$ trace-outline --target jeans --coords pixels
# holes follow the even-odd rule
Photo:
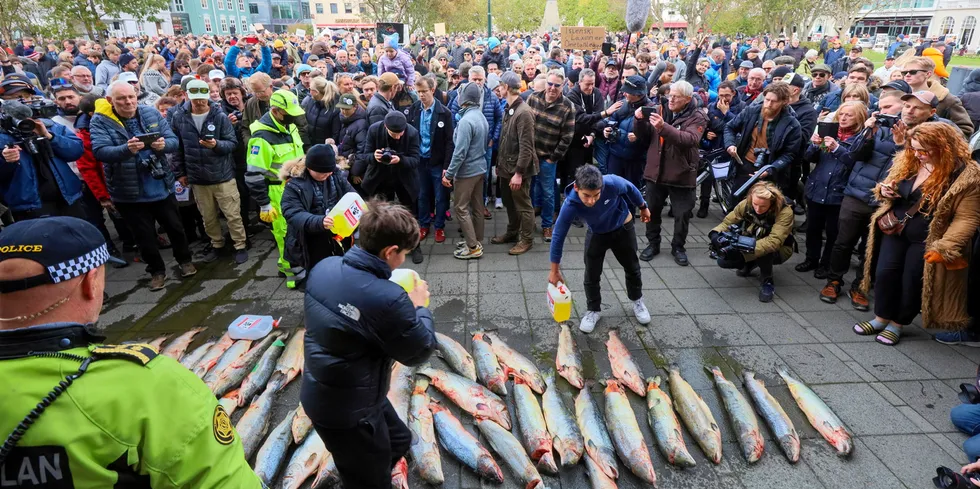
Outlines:
[[[170,194],[169,198],[154,202],[128,203],[115,203],[116,207],[134,235],[140,250],[141,257],[147,265],[147,272],[153,275],[166,273],[165,264],[159,252],[159,246],[157,238],[156,221],[162,225],[171,241],[173,253],[178,263],[183,264],[190,263],[192,258],[179,214],[177,202],[174,196]]]
[[[906,236],[909,224],[902,235],[881,235],[881,245],[877,264],[874,309],[876,315],[902,325],[909,325],[919,313],[921,308],[924,266],[925,242],[911,241]]]
[[[840,208],[838,223],[838,233],[831,252],[829,279],[843,281],[843,277],[850,267],[851,255],[856,245],[861,241],[866,243],[867,239],[870,220],[875,208],[856,198],[849,196],[845,196]],[[859,262],[852,288],[856,287],[863,279],[864,271],[865,254],[859,251]],[[871,268],[874,270],[874,263]]]
[[[533,178],[533,184],[532,199],[534,207],[541,207],[541,228],[551,228],[554,222],[555,204],[555,186],[557,169],[558,163],[548,163],[543,158],[540,162],[540,171],[538,175]]]
[[[585,262],[585,277],[583,286],[586,294],[588,310],[599,312],[601,307],[600,282],[604,260],[607,251],[612,250],[613,254],[619,263],[624,267],[627,292],[628,297],[632,302],[642,298],[642,283],[640,263],[637,254],[637,242],[635,230],[635,220],[631,220],[619,228],[609,233],[598,234],[588,230],[586,237],[584,258]]]
[[[963,448],[968,458],[971,463],[980,458],[980,405],[974,404],[960,404],[951,409],[950,415],[950,419],[953,425],[964,434],[972,436],[963,443]]]
[[[806,259],[817,264],[823,268],[829,268],[832,250],[838,235],[838,223],[841,206],[821,204],[807,199],[807,219],[808,225],[806,233]],[[827,236],[827,242],[823,243],[823,235],[825,229]]]
[[[594,145],[594,150],[593,155],[597,166],[600,170],[602,174],[609,174],[608,167],[609,147],[607,142],[604,139],[596,137]]]
[[[654,183],[647,180],[645,196],[651,212],[651,219],[646,228],[646,237],[651,245],[655,244],[659,246],[661,238],[662,211],[669,196],[674,214],[674,232],[671,241],[672,250],[686,251],[685,244],[695,200],[695,189],[670,186]]]
[[[320,437],[328,451],[333,454],[344,489],[389,489],[391,485],[391,472],[395,465],[409,450],[412,439],[412,433],[400,419],[391,404],[385,399],[383,408],[367,415],[355,427],[337,429],[314,425],[316,432]]]
[[[486,171],[483,192],[483,197],[485,201],[489,198],[493,196],[492,187],[492,181],[493,149],[497,146],[494,144],[493,148],[487,147],[485,155],[486,163]]]
[[[444,229],[445,225],[446,211],[449,207],[448,191],[442,184],[443,169],[438,166],[430,167],[428,158],[423,158],[417,170],[419,175],[420,189],[417,218],[421,228],[425,229],[429,227],[433,220],[433,212],[434,212],[435,229]]]

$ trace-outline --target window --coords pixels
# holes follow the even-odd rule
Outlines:
[[[238,9],[240,12],[244,12],[245,11],[244,0],[238,0]]]
[[[229,22],[230,30],[235,31],[233,30],[237,30],[236,21],[237,20],[233,17],[229,19]]]
[[[965,18],[962,29],[962,33],[960,39],[961,43],[967,46],[971,44],[975,29],[976,25],[976,17],[972,16],[969,16]]]
[[[301,2],[302,17],[303,19],[307,19],[311,18],[310,11],[309,3],[305,2]]]
[[[220,10],[223,10],[224,8],[224,0],[216,0],[216,8]]]
[[[948,35],[952,33],[955,23],[953,16],[948,16],[943,19],[940,30],[940,36]]]
[[[338,5],[335,3],[331,3],[330,6],[330,10],[331,14],[338,14]]]
[[[248,21],[246,17],[242,17],[241,20],[241,29],[243,32],[247,30],[248,28]]]
[[[353,7],[351,3],[349,2],[345,2],[344,6],[345,12],[345,14],[352,14],[353,12]]]
[[[259,9],[257,4],[255,3],[250,3],[249,6],[249,13],[253,15],[255,15],[259,14]]]
[[[366,15],[367,13],[366,7],[363,5],[359,5],[359,13],[362,15]]]
[[[321,3],[317,3],[315,9],[316,13],[319,14],[323,14],[324,12],[323,4]]]
[[[212,31],[212,25],[211,18],[205,15],[204,19],[204,23],[205,31],[209,33],[213,32]]]
[[[112,22],[113,30],[118,31],[121,29],[120,22],[116,21],[114,21]]]
[[[208,7],[208,1],[206,0],[201,0],[201,5],[202,9],[207,9]]]
[[[227,32],[227,20],[223,15],[220,19],[221,32],[223,33]]]
[[[184,4],[183,0],[174,0],[174,11],[177,12],[184,12]]]

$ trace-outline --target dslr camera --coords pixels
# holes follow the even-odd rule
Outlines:
[[[944,466],[939,466],[936,471],[938,475],[932,479],[935,487],[942,489],[967,489],[976,487],[970,480],[976,478],[980,479],[980,474],[973,472],[965,474],[961,474],[957,471],[951,469]]]
[[[882,114],[880,113],[875,116],[876,122],[879,127],[886,128],[892,128],[900,119],[900,115],[896,115]]]
[[[167,171],[164,165],[156,155],[153,155],[148,158],[143,158],[139,160],[140,167],[148,172],[153,179],[161,180],[165,178],[167,174]]]
[[[380,158],[380,162],[384,164],[391,164],[392,157],[394,153],[391,148],[382,148],[382,154]]]
[[[753,152],[756,158],[754,165],[755,168],[758,169],[769,164],[769,159],[772,152],[767,148],[755,148]]]
[[[610,129],[609,137],[605,138],[609,141],[613,141],[617,140],[620,136],[621,131],[618,126],[619,126],[619,122],[612,120],[605,120],[605,127]]]
[[[749,254],[755,252],[756,241],[755,237],[742,235],[740,226],[736,224],[731,224],[727,231],[721,232],[712,240],[712,247],[710,255],[714,260],[720,257],[728,258],[736,253],[744,253]]]

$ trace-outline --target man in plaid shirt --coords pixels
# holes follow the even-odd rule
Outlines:
[[[546,243],[551,241],[553,225],[557,208],[555,190],[558,163],[563,160],[574,136],[575,114],[574,106],[561,92],[566,77],[560,68],[548,72],[546,89],[529,97],[527,102],[535,117],[535,149],[540,162],[540,170],[532,185],[532,201],[536,209],[540,209],[543,238]]]

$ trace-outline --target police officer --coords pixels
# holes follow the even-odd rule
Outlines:
[[[0,477],[3,487],[134,487],[259,488],[262,484],[246,462],[241,442],[212,392],[192,373],[146,344],[105,345],[95,326],[102,305],[108,252],[104,238],[96,227],[78,218],[59,216],[17,222],[0,233],[0,391],[4,393],[0,408]]]
[[[280,204],[284,186],[278,175],[283,163],[303,156],[303,141],[295,121],[305,116],[305,112],[302,108],[296,95],[289,91],[280,89],[274,92],[269,101],[270,107],[268,112],[249,126],[251,137],[248,144],[247,167],[245,179],[253,197],[260,207],[260,220],[272,224],[272,231],[279,250],[279,269],[287,278],[287,288],[296,288],[296,283],[291,266],[284,256],[284,243],[288,225],[282,214]]]

